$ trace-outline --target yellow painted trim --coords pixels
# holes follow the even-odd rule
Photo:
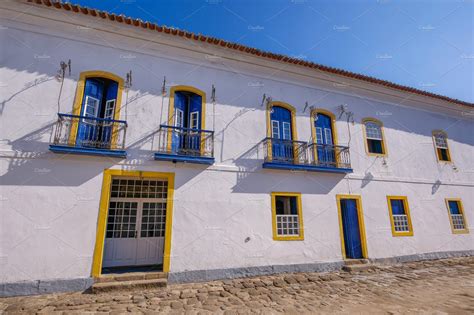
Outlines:
[[[272,138],[271,119],[271,110],[273,106],[278,106],[286,109],[290,111],[291,116],[292,134],[292,140],[297,142],[298,136],[297,138],[296,117],[296,109],[292,106],[290,104],[278,101],[273,101],[267,104],[266,116],[267,124],[267,138]],[[269,160],[272,161],[272,146],[271,139],[268,143],[267,150],[267,155]],[[298,161],[298,157],[294,157],[295,163]],[[293,152],[297,152],[295,144]]]
[[[112,73],[104,71],[95,70],[89,71],[81,72],[77,84],[75,97],[73,106],[72,115],[80,116],[81,114],[82,105],[84,94],[85,82],[87,78],[95,77],[108,79],[114,81],[118,83],[117,97],[115,107],[114,120],[119,120],[120,116],[122,96],[124,85],[124,80],[120,77]],[[74,146],[76,141],[77,132],[78,124],[77,120],[73,120],[70,133],[69,140],[69,145]],[[114,126],[112,134],[111,148],[113,149],[116,148],[117,134],[117,130],[118,126]]]
[[[461,199],[459,198],[445,198],[445,201],[447,209],[452,232],[454,234],[468,234],[469,232],[468,222],[467,222]],[[449,201],[454,201],[458,203],[458,206],[461,214],[463,218],[465,229],[454,229],[454,225],[452,219],[450,210],[449,205]]]
[[[317,114],[323,114],[329,116],[331,120],[331,127],[332,131],[333,143],[335,146],[338,145],[338,135],[336,127],[336,122],[337,120],[335,115],[331,112],[327,110],[320,108],[313,108],[310,113],[311,125],[312,143],[316,145],[316,138],[315,125],[314,127],[315,122],[315,118]],[[318,161],[317,150],[315,146],[313,144],[313,149],[314,159],[317,164]],[[336,161],[339,165],[339,161],[338,157]]]
[[[384,127],[382,122],[381,121],[374,118],[365,118],[363,119],[362,120],[362,124],[364,141],[365,149],[366,150],[366,154],[370,156],[382,156],[380,157],[388,156],[388,152],[386,146],[386,139],[384,133]],[[367,141],[366,130],[365,123],[367,123],[368,122],[373,122],[379,124],[381,128],[382,138],[382,149],[383,153],[382,154],[374,153],[369,152]]]
[[[453,163],[451,157],[450,149],[448,141],[448,136],[446,132],[442,130],[433,130],[432,132],[433,146],[434,144],[435,154],[438,162],[443,163]],[[436,146],[436,142],[435,135],[437,134],[439,133],[443,134],[446,138],[447,150],[448,160],[440,160],[440,158],[438,152],[438,147]]]
[[[92,267],[92,277],[101,277],[103,255],[107,218],[111,187],[112,178],[115,176],[122,176],[142,178],[162,178],[168,181],[166,218],[165,229],[165,239],[163,261],[163,272],[169,272],[170,268],[171,246],[172,223],[174,186],[174,173],[153,172],[145,171],[130,171],[115,169],[105,169],[103,175],[103,179],[97,227],[96,238]]]
[[[341,208],[340,203],[342,199],[355,199],[356,201],[358,213],[359,228],[361,241],[362,251],[363,258],[368,259],[368,254],[367,241],[365,229],[364,217],[362,204],[362,200],[360,195],[343,194],[337,194],[336,197],[337,207],[338,211],[339,225],[341,244],[342,255],[343,259],[347,259],[345,251],[344,231],[343,227],[342,212]]]
[[[304,240],[304,228],[302,210],[301,193],[287,192],[272,192],[271,195],[272,219],[273,240],[278,241],[287,241]],[[280,196],[297,197],[297,209],[299,220],[299,236],[281,236],[277,235],[276,211],[276,206],[275,197]]]
[[[387,199],[389,214],[391,225],[392,232],[392,236],[396,237],[401,236],[413,236],[414,234],[411,218],[410,211],[407,198],[406,196],[387,196]],[[393,219],[393,214],[391,204],[391,200],[403,200],[403,202],[405,210],[406,215],[407,215],[409,231],[407,232],[399,232],[395,231],[395,227]]]
[[[181,91],[190,92],[202,96],[201,113],[201,124],[200,129],[205,129],[206,123],[206,93],[203,91],[191,86],[182,85],[178,85],[170,88],[170,94],[168,114],[168,126],[174,126],[174,103],[175,93]],[[167,151],[170,152],[172,143],[172,134],[171,129],[168,129],[167,140]],[[201,154],[205,153],[204,152],[204,140],[201,134]]]

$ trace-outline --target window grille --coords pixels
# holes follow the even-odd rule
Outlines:
[[[277,235],[282,236],[298,236],[299,234],[299,220],[298,215],[276,215],[277,223]]]
[[[394,214],[393,216],[394,228],[396,232],[409,232],[408,218],[407,215],[403,214]]]

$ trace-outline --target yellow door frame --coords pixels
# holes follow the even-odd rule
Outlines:
[[[170,268],[171,241],[174,186],[174,173],[155,172],[143,171],[131,171],[115,169],[105,169],[103,175],[103,179],[99,211],[97,225],[96,240],[93,259],[91,276],[96,278],[101,276],[105,238],[108,211],[108,207],[110,198],[112,178],[117,177],[155,178],[162,178],[168,180],[165,232],[163,263],[163,272],[169,272]]]
[[[358,213],[359,229],[361,241],[362,251],[363,258],[367,259],[368,257],[367,241],[366,237],[364,219],[362,204],[362,199],[360,195],[350,194],[337,194],[336,197],[338,213],[340,234],[341,242],[341,247],[342,255],[343,259],[347,259],[345,251],[344,231],[343,228],[342,213],[340,203],[341,199],[355,199],[356,201]]]

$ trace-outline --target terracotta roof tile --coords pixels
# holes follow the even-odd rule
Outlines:
[[[317,69],[321,71],[335,74],[399,90],[429,97],[461,105],[474,106],[474,103],[472,103],[429,92],[424,91],[368,76],[355,73],[344,70],[326,66],[312,62],[264,51],[243,45],[203,35],[167,27],[121,15],[119,16],[115,14],[79,6],[74,4],[58,2],[51,2],[51,0],[26,0],[28,2],[49,7],[53,6],[58,9],[69,11],[76,13],[80,12],[84,14],[122,23],[160,32],[177,36],[189,38],[195,40],[233,49],[268,59],[275,59],[285,63],[300,65],[308,68]]]

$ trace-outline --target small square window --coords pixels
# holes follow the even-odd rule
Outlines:
[[[299,193],[271,193],[272,203],[273,227],[273,234],[274,240],[304,240],[301,204],[301,198]]]

